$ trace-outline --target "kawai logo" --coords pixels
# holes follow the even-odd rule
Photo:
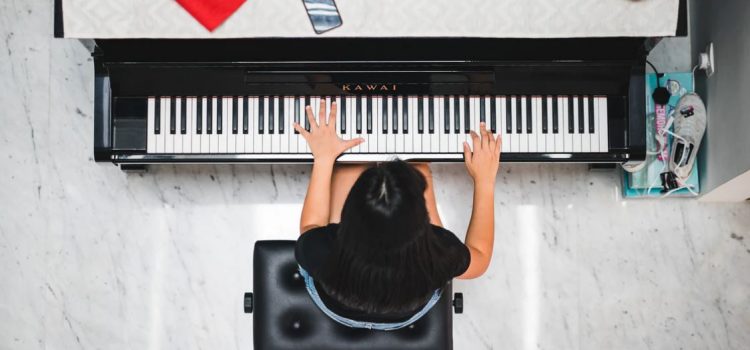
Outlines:
[[[342,84],[342,91],[351,92],[379,91],[386,91],[395,92],[397,89],[397,84]]]

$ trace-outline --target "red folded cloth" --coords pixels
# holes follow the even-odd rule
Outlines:
[[[243,4],[245,0],[176,0],[183,7],[199,22],[210,31],[212,31],[222,23],[238,9]]]

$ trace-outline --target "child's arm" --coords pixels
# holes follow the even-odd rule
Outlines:
[[[486,125],[481,122],[480,131],[482,136],[480,140],[477,134],[472,131],[473,153],[469,148],[468,143],[464,143],[464,153],[466,167],[474,182],[473,206],[471,218],[467,232],[465,242],[471,256],[471,261],[467,270],[458,279],[470,279],[479,277],[487,270],[492,256],[494,240],[494,191],[496,175],[499,168],[499,160],[501,149],[501,141],[500,136],[495,137],[486,130]]]
[[[300,222],[300,234],[313,228],[327,225],[329,217],[331,177],[336,158],[345,151],[363,142],[362,138],[347,140],[340,139],[336,132],[336,121],[337,107],[336,103],[332,101],[330,114],[326,121],[326,103],[321,103],[317,122],[310,106],[306,106],[306,113],[310,123],[310,132],[307,131],[297,123],[294,123],[294,127],[308,143],[314,157],[314,162],[310,181],[303,207]]]

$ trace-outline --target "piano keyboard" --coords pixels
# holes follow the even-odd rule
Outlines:
[[[225,154],[248,155],[259,159],[312,158],[305,140],[291,127],[294,121],[309,129],[304,107],[309,104],[317,115],[321,102],[326,104],[329,111],[332,100],[338,102],[337,131],[344,139],[363,137],[366,142],[342,154],[342,161],[370,161],[387,160],[395,155],[403,159],[445,159],[462,158],[462,142],[471,140],[469,130],[478,130],[481,121],[494,133],[502,135],[502,152],[507,153],[608,153],[607,100],[605,96],[360,96],[327,97],[268,96],[149,97],[147,101],[147,154]]]

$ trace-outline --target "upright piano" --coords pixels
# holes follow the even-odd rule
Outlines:
[[[320,104],[338,103],[338,133],[345,138],[362,137],[367,141],[342,155],[340,162],[382,161],[398,157],[406,160],[440,162],[462,161],[462,143],[481,121],[502,138],[502,162],[559,162],[620,163],[644,161],[646,152],[644,72],[646,56],[658,38],[511,39],[469,38],[262,38],[254,39],[96,39],[93,52],[95,71],[95,107],[94,152],[96,161],[111,162],[129,170],[157,163],[271,163],[310,162],[313,158],[303,138],[291,127],[295,121],[309,128],[304,109],[309,104],[316,113]]]

